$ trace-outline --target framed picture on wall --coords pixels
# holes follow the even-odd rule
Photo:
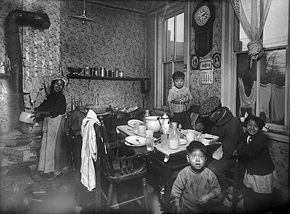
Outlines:
[[[200,61],[199,57],[198,56],[194,54],[195,55],[191,55],[191,69],[194,70],[198,70],[199,69]]]
[[[218,68],[221,67],[221,54],[216,52],[216,53],[213,54],[212,59],[212,63],[214,68]]]

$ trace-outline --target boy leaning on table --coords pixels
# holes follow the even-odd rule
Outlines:
[[[181,125],[183,129],[192,129],[191,125],[190,116],[188,111],[190,108],[192,104],[192,96],[188,87],[184,86],[185,76],[184,72],[179,71],[177,71],[173,73],[172,78],[173,82],[173,86],[169,91],[167,100],[169,105],[170,115],[172,117],[172,121],[176,122]]]
[[[222,189],[226,190],[229,186],[225,174],[226,171],[233,168],[235,163],[235,160],[233,156],[233,153],[237,146],[243,132],[242,124],[231,112],[227,107],[223,107],[219,98],[215,96],[212,96],[205,100],[201,105],[199,112],[200,116],[206,118],[211,122],[211,126],[208,133],[219,137],[218,141],[221,142],[223,151],[223,157],[218,160],[213,160],[208,164],[208,168],[212,170],[216,175],[220,184]]]

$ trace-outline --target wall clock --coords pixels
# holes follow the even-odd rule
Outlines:
[[[192,25],[195,29],[195,52],[200,56],[204,56],[209,52],[211,51],[212,47],[213,24],[215,17],[215,9],[214,5],[209,1],[211,0],[204,0],[200,2],[199,2],[192,14]]]

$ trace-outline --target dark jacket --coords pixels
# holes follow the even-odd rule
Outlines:
[[[268,140],[266,135],[261,131],[258,132],[258,133],[250,137],[249,144],[247,144],[247,137],[249,136],[248,133],[244,133],[241,139],[242,143],[241,148],[238,149],[237,154],[239,156],[244,156],[248,157],[246,168],[249,174],[262,175],[266,175],[272,173],[274,169],[274,165],[271,158],[269,151],[268,144]]]
[[[241,123],[237,118],[233,116],[233,115],[227,107],[223,107],[226,111],[225,115],[218,121],[212,126],[210,133],[219,137],[218,141],[222,143],[223,154],[223,158],[228,159],[232,157],[233,155],[234,150],[236,149],[241,136],[242,136],[243,130]]]
[[[49,112],[51,117],[56,117],[61,114],[64,114],[66,111],[66,101],[65,97],[62,93],[58,92],[59,93],[53,93],[46,96],[45,100],[41,103],[39,107],[35,108],[36,111],[45,111]]]

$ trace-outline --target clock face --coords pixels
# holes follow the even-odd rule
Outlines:
[[[200,7],[197,11],[194,16],[196,23],[200,26],[201,26],[205,25],[210,18],[211,17],[210,10],[208,6],[204,5],[205,6]]]

